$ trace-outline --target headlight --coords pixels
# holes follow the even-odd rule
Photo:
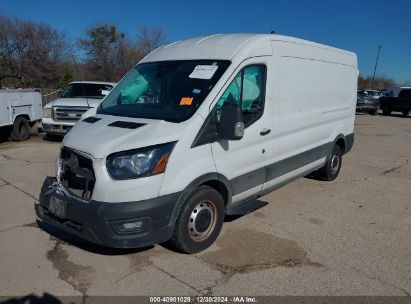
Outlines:
[[[165,171],[168,159],[176,142],[164,144],[140,149],[126,151],[112,154],[107,157],[106,164],[108,172],[113,179],[121,180],[126,179],[132,179],[154,175],[162,173]]]
[[[43,117],[48,118],[52,118],[53,114],[53,109],[51,108],[43,108]]]

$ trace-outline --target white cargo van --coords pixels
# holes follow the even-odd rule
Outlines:
[[[177,42],[158,48],[136,65],[109,94],[92,115],[79,122],[65,137],[56,165],[57,176],[45,179],[36,211],[38,218],[46,224],[54,226],[92,242],[112,247],[138,247],[168,241],[169,245],[180,251],[190,253],[201,251],[211,245],[219,234],[225,215],[246,213],[254,208],[258,198],[298,178],[311,174],[323,180],[334,180],[339,173],[343,155],[352,148],[354,137],[353,133],[357,91],[357,59],[354,53],[286,36],[258,34],[230,34],[196,38]]]
[[[31,89],[0,89],[0,127],[1,137],[7,138],[10,134],[10,138],[15,141],[20,141],[28,139],[30,135],[30,129],[35,123],[41,119],[42,115],[42,100],[41,95],[38,91]]]

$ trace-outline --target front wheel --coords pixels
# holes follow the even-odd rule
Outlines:
[[[13,141],[21,141],[26,140],[29,138],[30,134],[30,126],[28,120],[24,117],[21,116],[16,118],[14,122],[12,131],[10,136]]]
[[[324,166],[314,173],[315,178],[321,180],[327,181],[331,181],[337,178],[338,174],[339,174],[342,163],[342,150],[338,145],[334,145],[332,152],[327,156],[326,162]]]
[[[208,186],[199,186],[188,198],[181,209],[176,221],[174,230],[171,238],[166,244],[179,252],[188,253],[196,253],[204,250],[214,243],[220,232],[224,221],[224,202],[220,193],[214,189]]]

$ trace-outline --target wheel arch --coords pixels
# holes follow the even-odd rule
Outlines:
[[[334,145],[336,145],[340,147],[342,151],[343,154],[345,154],[346,150],[346,138],[343,134],[339,134],[335,139],[334,141]]]
[[[216,190],[222,195],[224,202],[225,207],[231,203],[232,193],[232,189],[230,183],[226,177],[218,173],[207,173],[197,178],[190,183],[181,193],[178,198],[171,217],[171,219],[174,223],[183,205],[187,199],[199,186],[206,185]]]
[[[26,120],[30,123],[31,122],[31,118],[30,118],[29,114],[26,113],[22,114],[18,114],[14,117],[13,121],[13,125],[17,118],[18,119],[20,117],[22,117],[26,119],[28,119]]]

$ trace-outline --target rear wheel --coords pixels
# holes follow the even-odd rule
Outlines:
[[[21,116],[16,118],[14,122],[13,127],[11,134],[11,139],[14,141],[21,141],[26,140],[29,138],[30,132],[30,126],[28,120],[24,117]]]
[[[195,253],[204,250],[214,243],[220,232],[224,221],[224,202],[221,194],[214,189],[208,186],[200,186],[189,196],[178,215],[173,234],[167,245],[180,252],[189,253]]]
[[[408,115],[410,111],[408,110],[403,110],[402,112],[403,116],[408,116]]]
[[[314,172],[314,177],[317,179],[327,181],[331,181],[337,178],[338,174],[339,174],[342,163],[342,154],[343,154],[341,149],[338,145],[334,145],[334,147],[332,151],[327,157],[325,165],[321,168],[318,171]]]

